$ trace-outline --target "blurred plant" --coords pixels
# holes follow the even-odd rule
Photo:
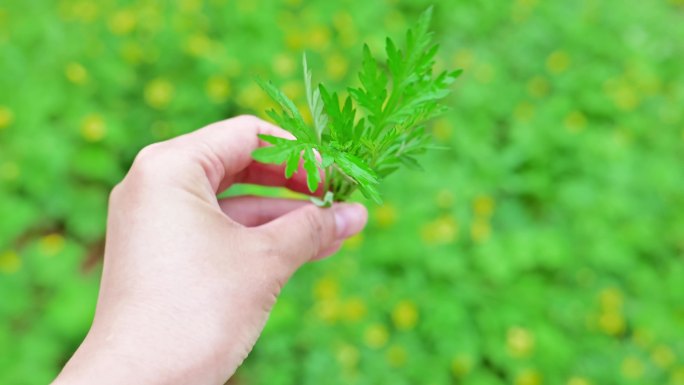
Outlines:
[[[281,108],[280,112],[271,109],[268,114],[282,127],[294,135],[294,140],[260,134],[260,138],[273,145],[255,150],[253,156],[258,162],[279,164],[286,163],[285,176],[290,179],[298,168],[302,157],[309,190],[315,192],[321,181],[321,170],[324,171],[324,199],[311,198],[319,206],[329,206],[332,202],[345,200],[358,188],[366,197],[380,203],[380,196],[377,189],[379,181],[403,165],[419,169],[415,156],[429,148],[429,137],[423,126],[426,121],[444,112],[445,107],[439,103],[449,92],[448,87],[462,71],[444,71],[433,77],[434,60],[439,46],[432,41],[432,34],[429,30],[432,12],[431,7],[420,16],[415,28],[407,30],[405,46],[399,50],[390,38],[386,39],[387,64],[375,60],[368,45],[364,45],[362,67],[359,76],[361,87],[348,89],[349,94],[341,107],[339,94],[330,92],[321,84],[314,88],[305,54],[303,60],[306,95],[313,125],[308,125],[294,103],[271,83],[259,81],[260,85]],[[359,108],[365,112],[356,115]]]

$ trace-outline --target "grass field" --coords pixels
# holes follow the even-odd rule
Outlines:
[[[354,85],[364,41],[379,55],[386,35],[398,38],[423,9],[434,3],[434,29],[442,47],[438,67],[465,69],[448,102],[453,109],[430,125],[436,144],[447,148],[422,157],[425,172],[400,171],[383,184],[384,205],[369,204],[372,219],[365,233],[350,240],[336,257],[305,266],[286,287],[259,342],[233,382],[246,385],[327,384],[500,384],[537,385],[684,384],[684,65],[684,4],[681,0],[634,2],[611,0],[421,1],[184,0],[176,1],[3,0],[0,4],[0,384],[44,384],[51,380],[82,339],[90,323],[97,293],[108,193],[143,146],[237,114],[263,114],[270,102],[254,81],[257,76],[273,81],[298,103],[305,104],[299,62],[304,50],[316,77],[335,88]],[[240,185],[231,194],[256,191]]]

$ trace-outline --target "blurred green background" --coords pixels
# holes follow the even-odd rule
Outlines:
[[[431,126],[436,143],[449,148],[423,157],[426,173],[401,171],[384,184],[385,205],[371,207],[371,221],[365,233],[350,240],[337,257],[304,267],[286,287],[255,350],[232,382],[236,384],[530,384],[684,384],[684,4],[681,0],[632,2],[613,0],[334,1],[196,0],[166,1],[2,0],[0,7],[0,384],[44,384],[51,380],[85,334],[93,314],[99,276],[108,193],[143,146],[240,113],[262,114],[270,102],[253,81],[256,75],[274,81],[296,100],[304,102],[299,60],[306,50],[316,78],[335,88],[354,83],[363,41],[380,55],[385,35],[398,38],[426,6],[435,3],[434,28],[442,45],[439,68],[464,68],[448,103],[454,108]]]

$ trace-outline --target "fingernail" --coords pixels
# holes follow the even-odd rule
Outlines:
[[[333,207],[336,227],[336,239],[342,239],[348,237],[360,231],[364,226],[367,220],[367,210],[363,205],[357,204],[338,204]]]

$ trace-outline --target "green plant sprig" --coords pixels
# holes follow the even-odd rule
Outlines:
[[[290,179],[302,163],[307,175],[307,186],[312,193],[323,183],[324,199],[311,198],[319,206],[328,206],[334,201],[344,201],[357,189],[367,198],[379,203],[381,199],[378,190],[379,181],[403,165],[414,169],[420,166],[415,157],[429,148],[430,137],[425,130],[424,123],[445,111],[446,107],[439,102],[449,94],[449,86],[463,71],[445,71],[433,76],[433,67],[439,46],[432,41],[433,35],[429,30],[432,13],[431,7],[419,17],[416,27],[407,30],[404,47],[398,48],[390,38],[386,39],[386,62],[382,63],[374,58],[368,45],[364,45],[362,65],[359,75],[360,87],[348,89],[348,95],[342,103],[337,92],[331,93],[322,83],[314,87],[305,54],[303,60],[306,97],[312,124],[307,124],[293,102],[271,83],[258,80],[259,84],[280,107],[280,112],[273,109],[266,112],[276,123],[294,136],[295,141],[268,135],[259,137],[272,145],[254,150],[253,158],[262,163],[285,164],[285,176]]]

